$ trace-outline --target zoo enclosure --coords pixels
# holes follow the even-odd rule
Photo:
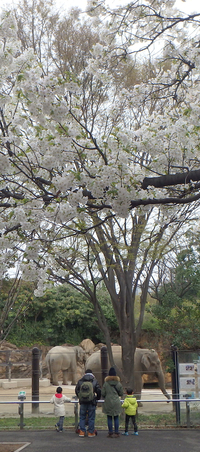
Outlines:
[[[200,370],[200,352],[182,352],[175,349],[176,360],[175,365],[176,374],[175,378],[178,386],[173,388],[173,397],[172,401],[176,415],[176,425],[186,425],[188,428],[192,425],[200,425],[199,415],[200,409],[199,389],[200,377],[197,372]],[[12,370],[20,366],[24,367],[31,366],[31,361],[30,350],[18,350],[6,350],[0,351],[0,356],[4,358],[4,362],[1,361],[0,365],[5,366],[8,379],[11,382]],[[47,401],[39,401],[37,395],[36,395],[34,399],[30,401],[22,401],[18,402],[14,401],[10,402],[0,402],[4,404],[14,404],[19,403],[20,425],[23,425],[24,410],[24,404],[32,404],[32,406],[39,409],[39,404],[50,403]],[[42,379],[42,353],[37,348],[38,352],[39,362],[38,367],[38,377]],[[143,403],[150,403],[154,405],[159,402],[163,402],[163,400],[154,400],[153,398],[150,400],[142,400]],[[75,426],[77,423],[77,419],[78,405],[76,401],[74,403]],[[102,362],[102,371],[104,377],[107,373],[106,364]],[[19,354],[21,361],[18,359],[16,364],[13,359],[13,354]],[[180,372],[185,367],[187,376],[179,376]],[[185,390],[183,383],[187,385]]]

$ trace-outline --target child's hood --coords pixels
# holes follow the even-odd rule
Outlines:
[[[62,398],[62,394],[61,393],[57,393],[56,392],[55,397],[59,399]]]
[[[128,399],[129,404],[134,405],[138,402],[137,401],[135,397],[133,396],[129,396],[125,397]]]

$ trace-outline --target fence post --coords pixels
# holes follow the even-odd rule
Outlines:
[[[24,401],[26,398],[26,392],[24,391],[20,391],[18,395],[18,398],[21,403],[19,403],[19,410],[20,420],[19,427],[20,425],[20,430],[22,430],[25,425],[24,422]]]
[[[32,351],[32,401],[39,401],[39,378],[40,374],[39,363],[40,352],[38,348],[36,347],[34,347]],[[39,412],[39,403],[32,403],[32,413],[38,414]]]
[[[75,422],[75,431],[77,434],[78,425],[79,427],[78,414],[78,399],[76,395],[75,397],[72,398],[74,398],[76,402],[75,401],[74,406]]]
[[[187,399],[186,404],[186,414],[187,428],[190,428],[190,403]]]
[[[24,404],[23,402],[19,404],[19,408],[20,420],[19,427],[20,425],[20,430],[22,430],[24,426],[24,419],[23,415],[24,411]]]
[[[172,345],[171,348],[171,354],[174,365],[174,369],[172,373],[172,395],[173,399],[180,399],[179,380],[179,369],[178,354],[178,350],[176,346]],[[176,414],[176,421],[177,425],[180,425],[180,403],[178,400],[177,402],[173,402],[173,404]]]
[[[10,350],[8,350],[4,353],[6,353],[6,379],[7,377],[10,382],[11,380],[11,373],[12,363],[10,359],[10,358],[12,351]]]

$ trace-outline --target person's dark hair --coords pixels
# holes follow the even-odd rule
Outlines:
[[[114,367],[111,367],[109,371],[109,376],[116,376],[116,371]]]
[[[126,391],[128,395],[131,395],[133,392],[132,388],[128,387]]]
[[[62,393],[62,387],[58,387],[56,391],[58,394]]]
[[[88,373],[92,374],[92,370],[90,369],[86,369],[85,373],[87,374]]]

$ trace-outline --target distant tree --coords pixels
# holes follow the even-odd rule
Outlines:
[[[97,319],[91,303],[79,292],[66,284],[63,284],[48,290],[43,297],[33,297],[32,302],[24,306],[24,308],[18,316],[8,336],[8,340],[19,345],[29,345],[36,342],[54,346],[65,343],[72,343],[76,345],[86,338],[91,338],[95,343],[103,341],[103,336],[99,328]],[[105,316],[111,333],[111,337],[117,337],[118,333],[118,328],[111,302],[109,301],[107,292],[103,286],[99,289],[99,297],[101,301],[102,308],[105,312]],[[26,298],[26,294],[29,284],[24,284],[20,300],[18,299],[8,317],[8,324],[15,317],[15,313],[23,297]],[[4,300],[0,300],[2,305]]]
[[[148,308],[157,322],[158,329],[164,337],[168,337],[169,340],[180,348],[191,348],[193,349],[200,348],[200,256],[198,250],[190,247],[181,251],[178,255],[173,268],[169,268],[166,272],[166,265],[162,270],[163,278],[162,283],[154,287],[154,291],[150,294],[156,299],[156,303],[148,306]]]
[[[27,308],[30,304],[33,298],[34,284],[27,282],[24,286],[23,282],[17,273],[15,278],[5,277],[1,279],[0,286],[0,313],[1,311],[0,320],[0,341],[7,339],[14,326],[23,313]]]
[[[59,14],[54,7],[54,0],[21,0],[13,9],[17,25],[17,34],[21,44],[22,53],[32,48],[35,55],[42,68],[45,75],[48,75],[52,68],[51,50],[54,37],[54,31],[59,20]]]

